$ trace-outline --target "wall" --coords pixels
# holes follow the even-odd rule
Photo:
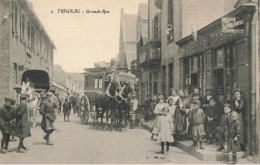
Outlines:
[[[11,97],[16,98],[16,93],[13,89],[15,84],[21,85],[21,80],[22,74],[25,70],[32,69],[41,69],[47,71],[51,79],[52,75],[53,51],[53,47],[51,42],[49,42],[48,37],[43,29],[40,31],[39,29],[43,28],[36,19],[37,19],[35,14],[29,6],[25,0],[18,1],[18,0],[13,1],[13,2],[8,0],[0,2],[1,8],[0,13],[1,23],[0,30],[1,28],[0,42],[1,40],[0,51],[0,56],[3,68],[1,68],[1,73],[0,77],[5,79],[1,82],[5,82],[8,84],[2,83],[0,87],[1,93],[0,103],[3,103],[4,99],[4,96],[10,95]],[[34,44],[32,44],[32,37],[28,38],[27,32],[28,20],[34,29],[35,35],[34,40]],[[24,21],[24,35],[21,35],[21,23],[22,25],[21,16],[23,15],[26,21]],[[15,14],[10,15],[6,21],[2,21],[3,16],[11,13]],[[41,42],[50,47],[45,46],[41,49],[40,44]],[[29,61],[27,58],[27,54],[30,54],[31,58]],[[17,22],[15,25],[15,19],[14,19],[17,14]],[[13,9],[15,5],[16,3],[16,10]],[[32,28],[29,29],[32,31]]]
[[[1,17],[0,24],[0,83],[0,104],[3,104],[4,100],[4,97],[8,95],[9,93],[9,74],[8,74],[10,69],[9,66],[9,28],[11,20],[12,19],[8,19],[4,21],[2,21],[2,19],[5,14],[10,12],[10,9],[8,1],[0,1],[0,19]]]

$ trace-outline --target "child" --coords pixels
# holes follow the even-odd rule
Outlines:
[[[171,117],[170,117],[166,115],[170,112],[169,111],[168,107],[164,107],[162,113],[162,117],[161,115],[158,119],[157,125],[159,133],[158,141],[159,140],[161,144],[161,152],[158,152],[158,154],[164,154],[164,148],[166,142],[166,154],[168,154],[169,150],[170,143],[172,143],[174,142],[173,135],[173,122]]]
[[[233,162],[237,162],[236,152],[240,151],[241,150],[240,147],[239,138],[241,129],[240,131],[240,123],[238,119],[239,116],[237,112],[236,111],[232,111],[231,116],[232,120],[229,127],[229,143],[230,151],[232,151],[232,155],[233,159],[232,160]]]
[[[176,103],[177,108],[176,106],[175,119],[175,127],[177,138],[177,139],[181,141],[181,140],[185,140],[186,129],[187,125],[186,120],[186,109],[183,103],[184,93],[181,89],[179,92],[180,98]]]
[[[177,104],[176,103],[180,97],[177,95],[178,91],[174,89],[170,89],[172,90],[172,95],[168,97],[167,101],[167,103],[169,99],[172,98],[173,100],[173,104]]]
[[[70,120],[69,119],[71,108],[71,104],[69,103],[67,98],[66,98],[64,103],[63,106],[64,120],[65,123],[66,121],[66,116],[68,119],[69,122]]]
[[[163,108],[167,106],[168,105],[164,103],[164,97],[165,96],[161,95],[157,98],[159,99],[159,103],[157,104],[156,105],[154,110],[154,114],[158,117],[156,117],[154,127],[153,127],[151,139],[155,140],[153,139],[154,137],[154,135],[158,135],[158,131],[157,127],[156,127],[159,116],[160,116],[163,109]]]
[[[208,135],[207,144],[212,144],[214,139],[215,142],[216,140],[217,127],[219,123],[219,118],[220,110],[219,110],[217,105],[216,104],[216,98],[212,97],[209,100],[209,104],[206,108],[207,125],[207,127],[206,127]]]
[[[197,143],[197,148],[204,149],[202,146],[202,142],[203,136],[207,135],[206,134],[204,129],[204,125],[205,115],[203,111],[200,107],[200,101],[198,100],[192,100],[190,104],[190,108],[192,109],[191,113],[189,115],[189,122],[192,126],[192,132],[193,140],[193,145],[194,147]]]
[[[220,119],[219,128],[218,126],[219,138],[220,142],[219,147],[217,150],[218,151],[220,151],[224,149],[224,139],[226,143],[227,141],[228,143],[227,130],[228,132],[228,127],[231,121],[231,113],[230,115],[231,109],[231,105],[229,104],[225,104],[224,107],[224,115],[223,113]],[[226,147],[225,149],[227,149]]]

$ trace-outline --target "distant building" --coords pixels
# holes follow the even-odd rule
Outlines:
[[[59,94],[60,97],[64,99],[67,95],[67,93],[71,93],[73,92],[73,88],[74,84],[72,78],[72,76],[64,71],[60,65],[54,65],[53,72],[53,81],[52,83],[56,93]]]
[[[118,68],[121,70],[130,71],[131,69],[131,62],[137,59],[136,50],[136,24],[137,16],[132,14],[125,14],[123,9],[121,9],[120,31],[119,47],[118,62]]]
[[[53,67],[53,55],[55,47],[54,43],[47,33],[44,27],[35,13],[32,7],[32,4],[27,0],[5,0],[0,2],[0,70],[0,104],[2,104],[5,96],[11,95],[12,97],[16,97],[16,92],[12,89],[16,85],[20,85],[22,78],[24,72],[28,70],[42,70],[47,73],[51,80],[52,77]]]
[[[73,83],[73,91],[81,95],[82,94],[84,94],[84,82],[85,78],[84,73],[69,73],[70,77],[71,76]]]

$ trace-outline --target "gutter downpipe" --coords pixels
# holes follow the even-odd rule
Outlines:
[[[259,48],[258,42],[259,44],[258,37],[258,30],[259,26],[258,15],[258,2],[254,2],[256,3],[250,3],[242,5],[243,6],[251,6],[255,7],[255,12],[254,12],[251,24],[251,75],[251,113],[252,119],[250,120],[252,124],[251,127],[252,131],[251,137],[252,135],[251,141],[255,143],[253,144],[249,144],[247,145],[252,145],[252,150],[254,154],[258,157],[259,160],[260,156],[260,153],[259,155],[260,149],[260,111],[259,106],[260,108],[259,102],[260,104],[259,97],[259,57],[258,46]]]
[[[254,4],[250,4],[250,6],[254,6],[255,10],[252,21],[251,34],[251,84],[251,102],[252,128],[252,142],[256,142],[252,145],[252,149],[253,153],[258,155],[259,157],[260,145],[260,126],[259,97],[259,57],[258,46],[259,48],[258,42],[259,44],[258,37],[258,30],[259,26],[258,15],[258,4],[256,3],[252,3]]]

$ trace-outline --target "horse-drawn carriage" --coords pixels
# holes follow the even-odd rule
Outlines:
[[[136,83],[134,75],[124,72],[110,72],[105,68],[92,68],[86,70],[85,75],[85,94],[89,99],[89,105],[90,109],[89,114],[92,114],[94,124],[97,126],[98,120],[100,117],[102,122],[98,125],[103,127],[103,118],[106,118],[106,124],[104,129],[108,129],[108,121],[110,120],[111,124],[110,125],[112,129],[116,126],[120,127],[125,127],[129,120],[131,108],[131,104],[130,95],[134,93],[134,86]],[[88,117],[92,115],[87,115]]]

